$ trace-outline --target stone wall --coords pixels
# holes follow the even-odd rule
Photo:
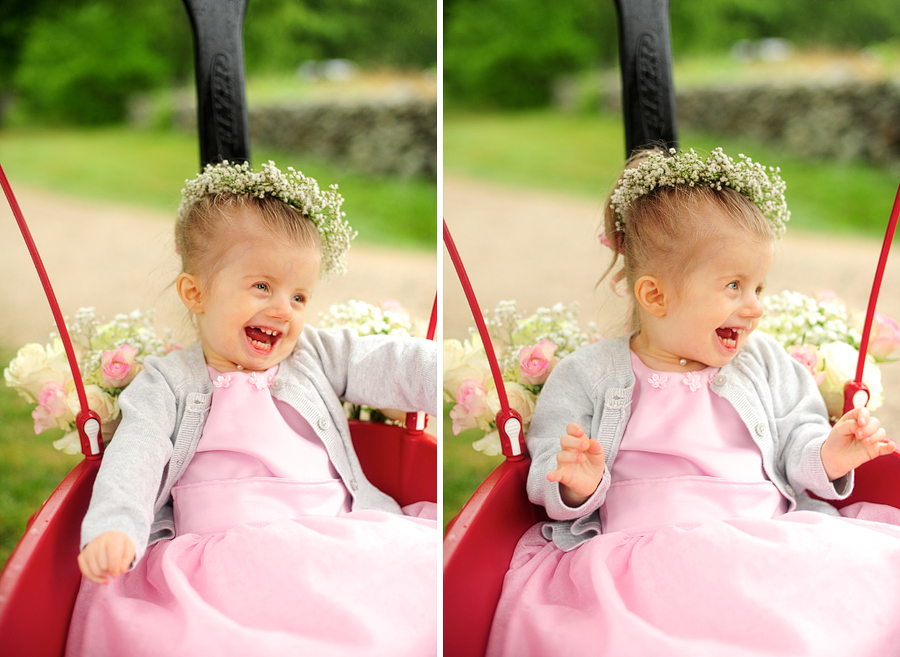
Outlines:
[[[815,159],[857,160],[878,164],[900,163],[900,85],[892,83],[851,82],[839,84],[810,84],[802,86],[773,86],[720,87],[675,91],[678,125],[724,136],[738,136],[780,146],[800,156]]]
[[[303,104],[260,106],[249,109],[249,126],[252,144],[264,145],[291,152],[311,154],[374,176],[422,177],[437,179],[437,101],[408,98],[401,100],[327,101]],[[196,109],[192,103],[183,103],[175,110],[174,125],[184,129],[196,130]]]
[[[254,142],[294,152],[313,154],[372,175],[437,178],[437,106],[435,101],[405,100],[401,101],[370,101],[353,103],[334,101],[305,105],[260,107],[250,110],[250,132]]]

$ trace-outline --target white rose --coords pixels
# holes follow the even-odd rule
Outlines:
[[[521,416],[524,427],[528,426],[532,418],[536,401],[536,396],[519,383],[511,382],[504,382],[510,408],[518,412]],[[486,403],[494,418],[501,409],[498,393],[492,379],[486,387]]]
[[[819,358],[818,369],[826,374],[819,388],[829,413],[833,417],[843,416],[844,392],[844,385],[854,378],[859,354],[857,350],[845,343],[830,343],[818,347]],[[875,410],[883,404],[883,393],[880,370],[871,360],[867,359],[863,370],[863,381],[869,389],[870,399],[867,407],[871,410]]]
[[[40,390],[48,382],[53,381],[63,385],[70,379],[69,367],[64,351],[60,351],[34,343],[29,343],[19,349],[16,356],[4,371],[4,376],[7,386],[14,387],[22,397],[32,404],[37,404]]]
[[[449,402],[456,401],[456,393],[461,383],[469,379],[474,379],[481,382],[490,376],[490,366],[485,353],[480,343],[475,347],[467,342],[464,346],[455,340],[444,340],[444,365],[443,380],[444,400]]]
[[[472,443],[473,448],[477,451],[481,452],[488,456],[496,456],[502,454],[502,446],[499,436],[499,432],[495,430],[488,433],[482,438]]]
[[[65,434],[63,438],[53,441],[53,445],[55,449],[62,451],[67,454],[73,455],[81,452],[81,447],[80,438],[77,430]]]
[[[116,399],[95,385],[85,385],[85,391],[89,408],[98,414],[101,424],[107,424],[116,419],[119,415],[119,406]],[[80,404],[77,393],[73,384],[72,389],[67,398],[67,403],[71,412],[76,416],[80,411]]]

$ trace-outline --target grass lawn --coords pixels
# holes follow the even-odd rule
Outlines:
[[[620,116],[612,113],[570,114],[542,110],[517,113],[491,113],[473,114],[447,111],[444,115],[444,171],[450,174],[460,174],[511,185],[570,193],[594,199],[605,197],[620,173],[624,155],[624,130]],[[792,213],[791,226],[834,233],[850,233],[882,238],[900,177],[900,171],[854,163],[808,162],[766,146],[686,131],[680,135],[681,147],[706,152],[720,145],[734,158],[741,152],[765,164],[780,167],[787,186],[787,200]]]
[[[0,568],[5,563],[16,544],[24,532],[27,521],[71,469],[77,464],[81,457],[64,454],[52,448],[52,441],[62,436],[62,432],[57,430],[36,436],[33,430],[32,407],[12,389],[0,384],[0,449],[4,455],[0,462],[0,519]],[[0,362],[5,366],[13,356],[13,351],[0,350]]]
[[[469,430],[457,436],[452,435],[450,420],[448,414],[452,405],[445,404],[443,419],[443,442],[442,446],[443,460],[443,517],[444,525],[456,515],[478,486],[503,459],[503,456],[489,457],[472,449],[471,443],[481,437],[482,432],[475,430]]]
[[[199,150],[196,136],[191,133],[137,130],[125,127],[85,128],[23,128],[4,130],[0,135],[0,163],[13,185],[23,184],[82,197],[134,204],[162,211],[174,217],[185,179],[194,176],[199,167]],[[364,243],[433,250],[436,243],[437,217],[437,187],[434,182],[421,180],[373,179],[318,160],[262,148],[252,148],[251,153],[254,164],[272,159],[282,168],[290,166],[316,178],[323,185],[338,183],[346,200],[343,207],[352,226],[359,231],[358,241]]]

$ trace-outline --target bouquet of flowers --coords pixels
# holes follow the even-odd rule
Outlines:
[[[356,331],[359,336],[383,335],[424,337],[427,330],[424,322],[411,320],[409,315],[399,302],[395,300],[382,301],[378,307],[358,300],[351,300],[344,304],[330,306],[328,313],[319,313],[319,328],[341,328],[348,327]],[[355,405],[345,402],[344,407],[348,418],[385,422],[404,423],[406,414],[392,409],[373,409],[365,406]]]
[[[533,413],[535,402],[548,376],[559,360],[584,345],[600,339],[595,323],[590,324],[588,333],[582,332],[577,321],[578,305],[557,304],[550,308],[540,308],[532,315],[525,317],[517,310],[515,301],[500,301],[491,317],[484,317],[499,364],[510,406],[521,415],[526,431]],[[446,339],[443,344],[443,385],[445,402],[455,403],[450,412],[453,433],[457,435],[465,430],[476,428],[485,432],[485,436],[472,444],[474,448],[489,455],[496,455],[501,453],[499,435],[495,423],[495,417],[500,408],[499,398],[481,338],[475,329],[470,329],[470,340]]]
[[[67,326],[84,383],[90,409],[99,415],[105,440],[111,436],[121,416],[117,398],[141,369],[147,355],[162,355],[180,347],[174,343],[170,329],[166,329],[162,338],[158,337],[152,324],[154,312],[135,311],[128,315],[119,314],[110,322],[101,324],[92,308],[81,308]],[[80,443],[75,422],[80,406],[73,379],[62,341],[56,333],[51,333],[49,345],[30,343],[23,346],[4,371],[5,385],[15,388],[21,397],[36,406],[32,413],[35,433],[40,435],[45,429],[59,428],[66,432],[63,438],[52,442],[55,448],[74,455],[80,451]]]
[[[790,290],[762,299],[765,312],[758,328],[776,338],[792,357],[809,369],[817,384],[832,418],[841,417],[843,409],[843,390],[846,383],[854,378],[859,352],[863,315],[849,312],[832,291],[819,291],[814,298]],[[869,409],[876,409],[884,403],[881,376],[877,363],[895,360],[900,354],[900,328],[895,321],[876,311],[870,337],[862,380],[870,391]]]

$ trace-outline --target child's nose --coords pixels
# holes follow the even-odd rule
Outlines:
[[[756,294],[752,294],[747,300],[744,305],[743,314],[748,317],[755,319],[760,318],[763,314],[763,306],[760,299]]]
[[[291,318],[293,311],[290,298],[286,297],[282,298],[274,298],[269,308],[269,313],[273,318],[285,321],[287,321]]]

